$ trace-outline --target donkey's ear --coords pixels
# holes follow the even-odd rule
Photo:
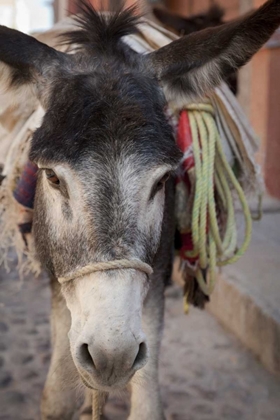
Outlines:
[[[232,72],[247,62],[267,41],[280,24],[280,0],[270,0],[253,13],[235,21],[213,28],[206,29],[184,37],[171,43],[148,55],[147,59],[150,65],[163,85],[168,99],[174,99],[181,93],[193,99],[204,95],[210,91]]]
[[[38,41],[34,38],[12,29],[0,25],[0,93],[12,94],[12,96],[19,94],[24,90],[26,92],[26,88],[31,88],[32,93],[45,105],[46,100],[46,94],[48,90],[48,86],[56,73],[65,59],[64,54]]]

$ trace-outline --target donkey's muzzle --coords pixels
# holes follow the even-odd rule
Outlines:
[[[118,389],[125,387],[136,371],[142,368],[148,360],[148,351],[145,334],[142,329],[142,310],[147,288],[146,275],[138,270],[124,270],[120,273],[116,272],[108,276],[108,272],[93,273],[73,281],[74,292],[65,287],[64,294],[68,300],[72,318],[72,324],[68,335],[73,359],[79,373],[86,384],[90,387],[108,392],[113,388]]]
[[[80,372],[90,383],[94,382],[94,387],[98,385],[108,387],[121,385],[125,385],[137,370],[141,369],[146,363],[148,358],[148,354],[146,342],[144,340],[138,342],[132,334],[131,339],[121,343],[116,342],[112,347],[108,344],[98,345],[95,341],[93,344],[83,343],[78,346],[76,350],[76,361],[77,367]]]

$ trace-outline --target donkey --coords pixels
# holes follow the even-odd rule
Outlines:
[[[147,55],[136,54],[123,42],[122,37],[137,30],[138,19],[133,8],[120,10],[109,15],[100,15],[90,5],[83,3],[82,14],[77,17],[78,30],[67,34],[68,41],[79,47],[74,54],[60,52],[16,30],[0,26],[0,54],[2,76],[7,88],[17,94],[35,95],[46,111],[42,123],[34,133],[29,158],[39,166],[34,212],[33,234],[38,257],[51,277],[52,303],[53,354],[42,400],[42,419],[70,419],[77,408],[78,401],[75,396],[75,385],[80,381],[86,389],[108,392],[130,386],[132,394],[130,420],[162,420],[164,416],[158,385],[158,356],[163,319],[164,286],[171,273],[174,232],[174,175],[182,156],[175,143],[173,133],[165,115],[166,103],[181,96],[192,100],[207,94],[235,69],[245,64],[266,42],[280,24],[280,0],[270,0],[254,13],[233,22],[191,34]],[[85,266],[93,270],[83,270]]]

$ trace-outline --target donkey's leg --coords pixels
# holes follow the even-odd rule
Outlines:
[[[164,415],[159,391],[158,374],[158,359],[163,321],[164,301],[163,295],[164,289],[162,278],[153,279],[153,284],[145,303],[143,314],[143,329],[147,337],[147,341],[149,348],[149,358],[147,364],[140,370],[136,373],[131,382],[132,393],[131,400],[131,412],[128,420],[164,420]]]
[[[51,319],[53,352],[50,367],[44,389],[41,404],[41,412],[42,420],[68,420],[72,419],[74,412],[79,407],[79,402],[76,393],[76,389],[78,382],[78,375],[71,356],[70,351],[69,342],[67,334],[70,328],[70,313],[67,308],[63,297],[60,292],[60,284],[55,280],[51,280],[52,294],[52,308]]]

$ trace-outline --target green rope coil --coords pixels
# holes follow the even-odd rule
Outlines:
[[[211,104],[193,104],[187,107],[192,135],[196,178],[194,200],[192,215],[192,230],[193,250],[187,253],[188,257],[198,257],[198,265],[195,271],[196,278],[202,291],[208,296],[212,293],[216,279],[216,267],[234,263],[245,253],[250,243],[252,231],[252,218],[245,194],[240,184],[226,158],[215,120],[215,113]],[[242,207],[245,223],[245,232],[242,244],[238,248],[236,222],[234,206],[233,190],[235,190]],[[218,196],[226,216],[225,231],[221,233],[216,211],[216,196]],[[208,268],[208,281],[203,275]]]

